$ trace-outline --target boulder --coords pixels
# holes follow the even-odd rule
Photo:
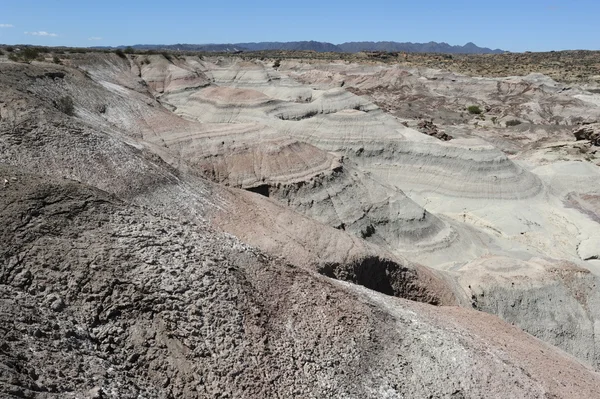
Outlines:
[[[595,122],[597,123],[593,123],[581,125],[574,129],[573,134],[577,140],[589,140],[591,144],[596,146],[600,146],[600,122]]]

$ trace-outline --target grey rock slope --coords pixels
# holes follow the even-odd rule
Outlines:
[[[11,177],[9,184],[0,191],[2,256],[0,316],[2,328],[0,390],[4,397],[103,397],[126,398],[225,397],[390,398],[413,397],[594,397],[600,393],[600,377],[565,354],[485,314],[457,309],[422,306],[330,280],[268,257],[232,237],[216,233],[212,228],[169,218],[127,204],[99,190],[70,181],[47,179],[1,166],[1,174]]]

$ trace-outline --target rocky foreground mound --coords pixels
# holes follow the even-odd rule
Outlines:
[[[579,111],[597,115],[596,97],[580,89],[569,91],[541,76],[479,80],[436,71],[404,71],[391,66],[285,63],[276,71],[268,61],[193,57],[77,55],[62,60],[64,64],[0,62],[0,225],[1,304],[0,391],[6,397],[58,398],[67,397],[160,398],[191,397],[282,397],[332,398],[473,397],[589,398],[600,396],[598,324],[598,194],[593,188],[600,176],[592,156],[567,141]],[[420,123],[390,104],[412,104],[454,138],[446,143],[409,127]],[[466,103],[487,102],[496,119],[459,116]],[[524,126],[504,126],[518,117]]]
[[[0,172],[11,180],[0,192],[0,213],[3,266],[0,311],[2,333],[0,389],[4,397],[62,398],[66,397],[163,398],[188,397],[349,397],[354,398],[457,397],[595,397],[600,391],[600,376],[558,350],[489,315],[468,310],[423,305],[332,280],[272,258],[230,236],[224,236],[210,228],[167,217],[128,204],[104,192],[76,182],[50,179],[2,167]]]

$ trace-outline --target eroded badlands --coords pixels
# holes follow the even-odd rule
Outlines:
[[[484,79],[438,70],[368,62],[285,60],[275,69],[270,59],[155,55],[73,54],[58,65],[42,62],[23,64],[0,59],[0,187],[2,327],[0,390],[9,397],[373,397],[541,397],[588,398],[600,396],[600,342],[595,331],[600,325],[600,154],[592,132],[577,140],[572,131],[600,120],[600,95],[586,87],[557,82],[541,74]],[[453,138],[445,141],[418,131],[425,119]],[[60,107],[59,98],[74,100],[72,116]]]

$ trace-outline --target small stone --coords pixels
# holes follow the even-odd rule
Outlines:
[[[91,399],[101,399],[105,397],[104,394],[104,393],[101,387],[95,387],[88,391],[88,397]]]
[[[127,359],[129,363],[134,363],[139,359],[140,355],[141,354],[135,353],[131,354]]]
[[[36,381],[39,377],[39,376],[36,372],[35,370],[30,370],[29,373],[30,378],[34,381]]]
[[[72,329],[68,329],[65,333],[65,337],[68,338],[75,337],[77,336],[76,332]]]
[[[63,299],[59,297],[53,301],[50,306],[51,309],[56,312],[59,312],[63,310],[65,305],[63,300],[61,300]]]
[[[163,380],[162,387],[163,388],[167,388],[170,383],[170,379],[171,378],[167,377]]]

